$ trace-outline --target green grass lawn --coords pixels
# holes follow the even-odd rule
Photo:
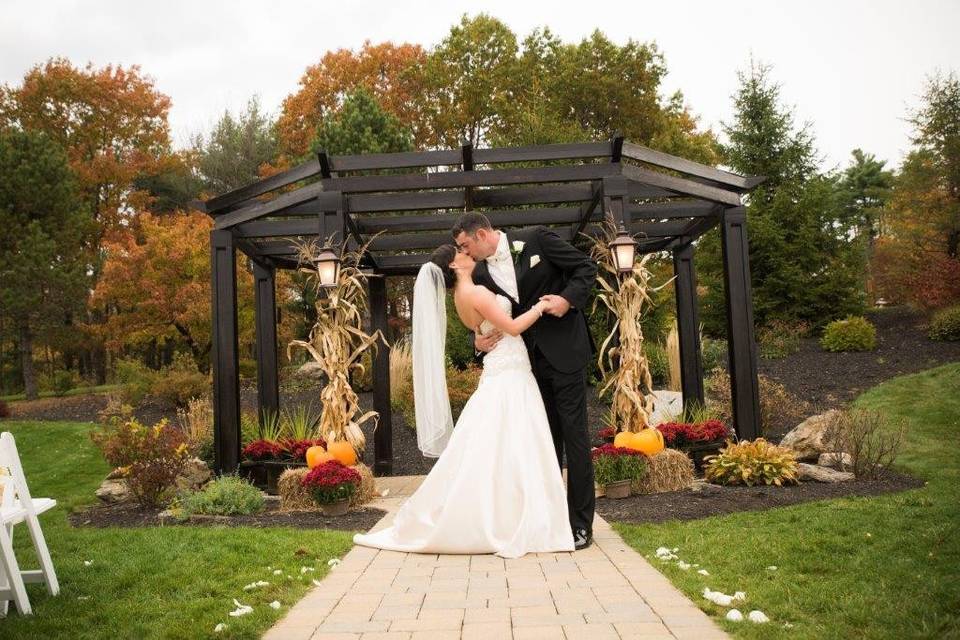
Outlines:
[[[309,588],[311,579],[326,575],[328,559],[343,555],[352,545],[352,533],[284,528],[204,528],[180,526],[100,529],[74,528],[67,523],[66,513],[96,500],[92,494],[109,469],[86,435],[92,425],[83,423],[2,421],[0,430],[13,431],[33,495],[57,498],[59,507],[40,517],[61,585],[60,596],[50,597],[41,585],[27,585],[35,615],[26,618],[12,612],[0,622],[0,639],[97,638],[257,638],[288,610]],[[37,567],[25,526],[19,525],[15,535],[21,569]],[[255,612],[236,619],[226,615],[234,608],[233,597],[254,607]],[[259,579],[271,582],[271,586],[245,593],[242,587]],[[228,625],[227,631],[215,635],[212,629],[221,621]],[[283,605],[279,611],[266,606],[275,599]],[[316,567],[314,572],[301,573],[302,566]],[[267,567],[283,570],[277,577]]]
[[[95,386],[82,386],[71,389],[64,394],[64,396],[70,396],[90,394],[108,393],[122,389],[123,384],[106,384]],[[25,393],[13,394],[0,396],[0,401],[11,402],[25,400],[26,396]],[[41,398],[54,397],[56,394],[52,391],[42,391],[37,395]]]
[[[639,526],[615,523],[613,527],[703,609],[716,617],[725,630],[740,638],[960,638],[960,399],[960,362],[886,382],[862,395],[856,402],[859,406],[883,410],[908,420],[908,432],[897,467],[926,479],[928,485],[920,489],[881,497],[839,499],[758,512],[734,514],[693,521]],[[732,623],[722,619],[728,609],[716,606],[701,597],[704,586],[730,594],[745,590],[748,599],[736,606],[744,613],[757,608],[771,617],[769,624]],[[680,559],[709,570],[707,577],[652,557],[658,546],[678,547]]]

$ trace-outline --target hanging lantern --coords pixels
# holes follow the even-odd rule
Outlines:
[[[318,255],[313,260],[319,278],[320,286],[328,288],[335,287],[339,279],[340,259],[328,243],[323,247]]]
[[[612,255],[613,261],[617,269],[620,274],[630,273],[633,269],[636,250],[636,242],[621,223],[617,236],[609,245]]]

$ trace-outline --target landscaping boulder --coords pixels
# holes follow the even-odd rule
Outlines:
[[[838,419],[840,412],[836,410],[830,410],[825,413],[809,417],[784,436],[779,445],[792,449],[798,460],[807,461],[816,461],[821,453],[830,453],[830,447],[826,442],[826,434],[829,427]]]
[[[212,477],[212,472],[206,463],[201,459],[194,457],[187,461],[183,470],[176,479],[176,485],[178,490],[187,491],[195,491],[199,489],[209,481]]]
[[[821,453],[817,461],[817,466],[829,467],[839,469],[848,468],[852,467],[853,462],[850,454],[843,452],[832,452],[828,453]]]
[[[849,481],[854,479],[854,474],[849,472],[844,472],[825,467],[803,463],[798,463],[799,478],[801,481],[810,480],[827,483],[833,483]]]
[[[113,479],[109,478],[104,480],[98,489],[96,490],[95,495],[102,501],[108,504],[113,504],[127,501],[131,499],[132,495],[126,481],[122,479]]]
[[[297,368],[296,375],[305,378],[320,381],[326,381],[326,376],[320,364],[316,362],[310,361]]]

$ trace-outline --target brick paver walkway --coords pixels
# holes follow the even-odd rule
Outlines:
[[[267,640],[409,640],[480,639],[484,640],[660,638],[708,640],[729,637],[641,556],[626,544],[599,515],[594,521],[594,544],[584,550],[571,553],[540,553],[509,560],[493,555],[414,554],[380,550],[356,545],[343,557],[341,562],[264,636]],[[389,495],[371,504],[389,511],[372,530],[388,526],[403,500],[418,486],[423,476],[377,478],[378,490],[390,489]]]

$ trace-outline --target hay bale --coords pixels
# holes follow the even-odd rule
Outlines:
[[[301,484],[302,478],[310,471],[305,468],[299,467],[285,470],[278,479],[278,491],[280,498],[280,511],[315,511],[319,509],[310,494]],[[351,467],[361,475],[361,483],[358,490],[352,496],[350,502],[351,507],[359,506],[368,502],[375,496],[375,480],[371,470],[367,465],[359,462]]]
[[[633,492],[639,494],[647,494],[682,490],[691,486],[694,479],[694,466],[692,460],[684,453],[674,449],[667,448],[648,460],[647,471],[643,478],[634,482],[631,487]]]

